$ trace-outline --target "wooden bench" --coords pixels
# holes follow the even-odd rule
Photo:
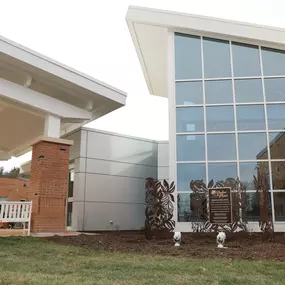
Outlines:
[[[12,202],[0,201],[0,223],[22,223],[23,225],[23,230],[24,236],[26,231],[28,232],[28,235],[30,235],[31,224],[31,220],[32,202]],[[27,230],[26,228],[26,224],[28,224]]]

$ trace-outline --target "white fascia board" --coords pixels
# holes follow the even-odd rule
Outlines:
[[[56,61],[42,55],[19,44],[0,36],[0,52],[6,54],[23,62],[40,69],[46,72],[55,76],[63,79],[69,82],[92,92],[95,93],[124,105],[126,104],[127,93],[123,91],[98,80],[91,77],[83,73],[79,72]]]
[[[242,22],[234,21],[211,17],[166,11],[132,6],[130,5],[126,18],[129,23],[141,23],[153,26],[165,27],[174,31],[185,30],[209,34],[223,35],[227,37],[232,37],[238,39],[247,39],[260,42],[285,46],[285,29],[259,25]]]
[[[61,118],[67,118],[74,119],[87,120],[92,118],[92,113],[72,105],[61,101],[30,89],[0,78],[0,96],[3,96],[11,100],[14,100],[18,102],[51,114],[53,114]]]

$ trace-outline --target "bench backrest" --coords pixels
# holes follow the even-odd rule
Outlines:
[[[0,201],[0,222],[29,222],[31,217],[32,202],[8,202]]]

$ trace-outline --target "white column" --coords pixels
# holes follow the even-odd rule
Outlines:
[[[45,118],[44,136],[47,137],[52,137],[59,138],[60,136],[60,125],[61,121],[60,117],[55,116],[50,114],[47,114]]]

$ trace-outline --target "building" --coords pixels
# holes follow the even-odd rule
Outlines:
[[[272,207],[272,215],[276,231],[285,231],[285,180],[284,171],[285,159],[284,152],[285,104],[285,30],[213,18],[138,7],[129,7],[126,19],[150,93],[154,95],[168,97],[170,134],[169,143],[169,179],[175,182],[177,194],[180,198],[176,210],[177,231],[190,231],[189,221],[185,220],[185,212],[191,213],[189,181],[194,180],[202,180],[207,183],[212,179],[219,181],[231,177],[240,179],[247,189],[247,215],[251,217],[253,230],[257,226],[259,217],[253,179],[253,175],[258,175],[262,172],[267,175]]]
[[[67,223],[68,229],[80,231],[111,230],[119,229],[122,230],[139,230],[144,226],[145,220],[145,178],[150,177],[157,179],[168,179],[168,141],[156,141],[97,130],[87,128],[83,127],[75,130],[63,138],[75,142],[70,148],[69,163],[69,188],[67,202]],[[30,173],[31,167],[31,162],[28,162],[21,166],[23,173]]]
[[[32,216],[32,232],[62,232],[66,230],[66,200],[68,189],[68,184],[70,149],[74,142],[65,138],[70,133],[86,123],[104,115],[125,105],[127,94],[124,92],[70,68],[0,36],[0,159],[5,160],[13,156],[18,156],[32,149],[32,156],[29,186],[27,192],[27,200],[33,201]]]

